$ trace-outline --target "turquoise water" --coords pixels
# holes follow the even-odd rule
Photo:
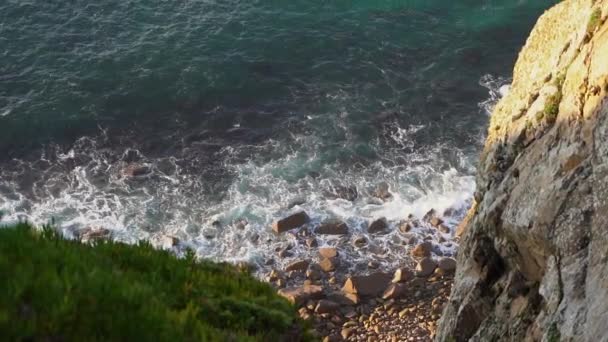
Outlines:
[[[420,214],[431,208],[465,208],[475,185],[472,176],[488,118],[487,111],[507,81],[517,54],[538,15],[555,1],[299,1],[138,1],[6,1],[0,3],[0,206],[9,219],[26,218],[40,223],[53,219],[68,232],[89,225],[111,228],[117,238],[127,241],[170,233],[181,236],[203,254],[221,258],[249,258],[258,256],[263,248],[246,237],[209,223],[218,220],[223,227],[244,216],[252,227],[246,234],[256,234],[280,244],[286,241],[267,235],[269,222],[289,212],[289,203],[296,201],[316,220],[337,216],[363,232],[366,221],[383,215],[395,222],[409,213]],[[355,187],[360,195],[354,203],[330,198],[326,191],[337,185]],[[370,189],[380,182],[388,182],[395,199],[386,203],[375,203]],[[121,171],[131,162],[147,165],[152,173],[134,180],[125,178]]]

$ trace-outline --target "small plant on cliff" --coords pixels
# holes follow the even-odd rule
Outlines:
[[[550,124],[554,123],[556,119],[559,112],[559,106],[561,102],[562,98],[563,85],[565,80],[565,73],[561,73],[554,79],[554,84],[558,90],[546,99],[544,109],[540,112],[536,114],[536,118],[539,122],[544,119]]]
[[[559,330],[557,327],[556,323],[553,323],[548,330],[547,335],[547,341],[550,342],[560,342],[561,338],[561,335]]]
[[[597,7],[592,13],[589,20],[587,27],[587,33],[590,34],[592,33],[596,30],[600,23],[601,19],[601,10]]]
[[[195,261],[192,254],[181,260],[169,252],[156,250],[148,244],[128,245],[112,242],[101,242],[93,246],[65,240],[49,227],[39,231],[26,223],[10,227],[0,227],[0,340],[15,341],[272,341],[303,339],[295,310],[288,302],[278,296],[271,287],[229,265]]]

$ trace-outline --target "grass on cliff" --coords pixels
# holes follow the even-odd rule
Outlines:
[[[0,340],[21,341],[148,341],[274,341],[303,339],[294,308],[276,294],[271,287],[228,265],[196,261],[192,255],[180,260],[168,252],[156,250],[147,243],[134,246],[111,242],[104,242],[91,246],[63,239],[51,229],[36,230],[26,223],[0,229],[0,336]]]

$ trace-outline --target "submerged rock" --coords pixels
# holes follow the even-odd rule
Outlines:
[[[388,228],[388,224],[386,220],[386,218],[382,217],[371,222],[368,228],[368,232],[371,234],[380,233],[386,231]]]
[[[382,201],[386,201],[391,200],[393,196],[390,192],[388,183],[384,182],[382,182],[378,184],[373,192],[373,196],[382,200]]]
[[[342,199],[353,202],[358,198],[358,192],[356,186],[349,186],[335,185],[323,191],[325,197],[332,199]]]
[[[132,163],[128,165],[122,170],[123,177],[124,176],[129,177],[141,177],[150,174],[152,170],[149,166],[148,166],[144,164]]]

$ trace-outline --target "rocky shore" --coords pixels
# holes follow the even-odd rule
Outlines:
[[[418,238],[412,235],[403,247],[410,254],[403,258],[403,266],[394,270],[387,270],[374,261],[369,261],[364,270],[347,266],[348,260],[342,259],[343,250],[355,247],[362,247],[371,242],[365,237],[351,237],[351,244],[338,244],[334,246],[318,246],[314,237],[307,229],[302,229],[294,234],[302,236],[303,243],[311,250],[316,250],[316,256],[309,260],[295,258],[280,269],[276,268],[268,272],[264,279],[275,286],[280,294],[298,307],[298,312],[302,318],[311,322],[317,335],[325,341],[430,341],[434,336],[437,322],[450,293],[456,262],[451,256],[442,256],[441,250],[434,241],[449,242],[444,239]],[[413,229],[424,227],[425,232],[439,234],[452,234],[452,229],[448,227],[435,211],[431,210],[420,221],[412,216],[396,225],[400,235],[407,236]],[[308,215],[303,212],[297,212],[273,223],[273,229],[278,235],[303,227],[308,221]],[[322,223],[312,230],[317,234],[348,235],[348,228],[344,222],[332,221]],[[384,219],[371,221],[367,229],[370,235],[385,233],[392,226]],[[279,256],[290,257],[289,249],[277,251]]]

